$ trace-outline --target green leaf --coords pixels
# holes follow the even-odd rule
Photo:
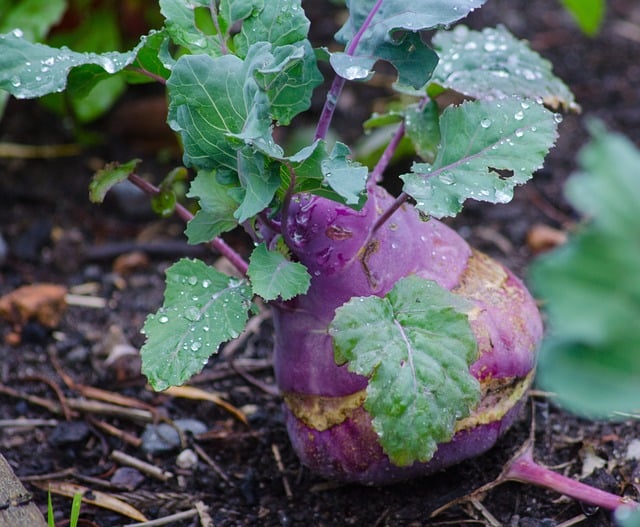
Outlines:
[[[222,53],[220,36],[206,34],[196,25],[196,9],[209,9],[210,4],[209,0],[160,0],[161,13],[165,18],[165,26],[174,43],[183,47],[195,54],[199,53],[219,57]]]
[[[229,141],[228,136],[240,133],[244,126],[255,91],[245,94],[244,89],[246,76],[242,60],[232,54],[216,58],[205,55],[188,55],[180,57],[175,65],[167,82],[167,87],[169,94],[169,110],[168,121],[172,129],[180,133],[183,141],[185,165],[202,169],[217,169],[225,167],[233,171],[237,170],[236,150],[243,144],[238,141],[234,144]]]
[[[427,83],[438,60],[433,50],[422,41],[418,32],[453,23],[483,4],[485,0],[385,0],[361,35],[355,52],[351,57],[339,52],[331,56],[331,64],[339,75],[350,80],[364,80],[372,76],[372,68],[377,59],[388,60],[397,69],[399,83],[420,89]],[[346,3],[349,10],[349,17],[336,36],[339,41],[349,44],[362,27],[377,0],[351,0]]]
[[[182,259],[167,269],[167,282],[163,306],[154,314],[148,316],[143,329],[148,338],[141,350],[143,372],[155,390],[163,390],[170,386],[181,384],[200,371],[210,355],[216,353],[220,344],[238,336],[243,329],[248,318],[248,311],[251,299],[250,287],[246,281],[232,278],[219,272],[199,260]]]
[[[215,171],[209,171],[201,170],[191,184],[187,197],[194,198],[199,198],[200,209],[188,224],[185,232],[190,243],[194,244],[207,242],[223,233],[231,230],[239,224],[233,216],[238,205],[228,192],[233,186],[221,184],[217,179]]]
[[[606,0],[560,0],[564,7],[569,11],[576,21],[583,32],[589,36],[594,36],[598,33],[604,18],[606,7]]]
[[[345,203],[349,205],[356,205],[360,203],[365,186],[368,173],[368,168],[358,164],[349,160],[350,150],[345,144],[337,141],[334,147],[328,158],[321,161],[321,168],[326,182],[337,194],[343,198]]]
[[[405,113],[405,126],[406,134],[413,144],[417,154],[424,160],[431,163],[435,158],[440,141],[439,110],[437,103],[430,101],[422,108],[416,105],[408,107]]]
[[[502,26],[495,28],[486,28],[481,31],[473,31],[462,25],[458,25],[451,31],[438,32],[433,39],[433,44],[440,57],[440,61],[434,72],[429,89],[430,93],[443,87],[477,99],[493,99],[514,96],[519,96],[523,98],[542,99],[544,103],[553,108],[563,107],[567,109],[575,106],[573,95],[565,84],[553,74],[551,63],[530,49],[526,41],[518,40]]]
[[[300,294],[307,293],[311,278],[304,265],[289,260],[281,253],[277,251],[269,251],[265,244],[260,244],[252,252],[248,269],[248,274],[253,288],[253,292],[268,301],[277,299],[288,300]]]
[[[264,64],[256,70],[254,76],[259,88],[267,94],[270,104],[270,113],[273,119],[282,125],[288,125],[295,116],[310,107],[313,90],[322,83],[323,78],[318,69],[314,52],[309,42],[305,41],[296,44],[278,47],[273,50],[273,64]]]
[[[95,203],[102,203],[107,193],[112,187],[128,178],[135,171],[137,166],[142,161],[139,159],[134,159],[122,164],[118,163],[111,163],[96,172],[91,181],[89,186],[90,196],[90,200]]]
[[[536,294],[543,299],[549,322],[549,338],[544,342],[540,355],[539,379],[543,386],[558,394],[560,402],[573,411],[592,417],[611,416],[613,411],[632,412],[640,408],[640,325],[640,282],[637,277],[640,266],[640,219],[637,212],[640,208],[640,153],[631,142],[620,136],[596,130],[594,139],[579,155],[581,171],[571,177],[565,190],[572,204],[592,218],[565,245],[538,259],[532,267],[531,278]]]
[[[244,58],[252,44],[263,41],[269,42],[275,47],[298,43],[306,39],[310,25],[301,6],[301,0],[264,0],[264,9],[254,9],[252,15],[243,21],[240,33],[234,37],[234,41],[238,55]]]
[[[479,382],[469,373],[469,366],[477,357],[477,344],[466,313],[471,307],[467,301],[442,288],[435,283],[415,276],[409,276],[398,281],[392,290],[383,298],[373,296],[353,298],[337,310],[329,329],[334,341],[335,358],[338,365],[346,362],[350,371],[369,377],[365,407],[373,418],[373,425],[385,452],[396,465],[405,466],[415,461],[425,462],[431,459],[439,443],[449,441],[453,436],[456,421],[468,415],[480,398]]]
[[[172,60],[167,60],[168,52],[165,52],[169,45],[169,37],[165,29],[149,33],[142,46],[137,53],[135,61],[132,64],[133,67],[152,74],[163,79],[168,79],[172,66],[176,62]],[[124,76],[127,82],[132,84],[145,83],[152,81],[148,75],[144,74],[129,69],[124,71]]]
[[[13,4],[8,11],[0,13],[0,33],[5,33],[18,28],[21,32],[23,37],[30,41],[41,41],[47,34],[50,28],[60,20],[66,8],[66,0],[22,0],[18,2],[12,2]]]
[[[615,519],[617,523],[622,527],[640,527],[640,511],[633,509],[630,505],[629,507],[621,506],[615,512]]]
[[[238,152],[238,173],[244,191],[242,200],[234,214],[240,224],[254,216],[269,206],[281,182],[280,177],[280,164],[271,161],[263,155],[247,147]]]
[[[174,213],[177,201],[176,193],[170,188],[160,189],[160,192],[151,198],[151,206],[153,211],[162,217],[169,217]]]
[[[494,101],[469,101],[454,107],[447,107],[440,119],[441,142],[434,162],[430,165],[422,163],[415,164],[411,173],[402,175],[404,190],[416,200],[416,205],[419,210],[435,217],[452,216],[459,212],[467,198],[496,203],[506,203],[512,199],[514,186],[528,181],[535,170],[541,167],[548,151],[553,145],[557,136],[557,123],[555,117],[541,105],[529,100],[510,98]]]
[[[51,93],[60,92],[66,88],[68,74],[77,67],[79,76],[86,67],[93,73],[92,65],[99,66],[107,74],[113,74],[125,68],[135,60],[137,52],[144,44],[145,36],[133,50],[128,52],[84,53],[72,51],[66,47],[54,48],[41,44],[29,42],[15,33],[0,35],[0,88],[7,91],[18,98],[36,98]]]

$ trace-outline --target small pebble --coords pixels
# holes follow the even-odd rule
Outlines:
[[[57,448],[72,446],[76,446],[84,443],[88,438],[90,433],[90,429],[86,422],[82,421],[63,421],[58,424],[48,437],[48,443]]]
[[[638,460],[640,459],[640,439],[632,439],[628,445],[625,457],[628,461],[633,459]]]
[[[193,435],[197,435],[205,432],[209,429],[204,423],[200,421],[195,419],[186,418],[184,419],[178,419],[174,421],[174,425],[180,430],[185,433],[189,433]]]
[[[113,484],[123,488],[129,491],[132,491],[139,487],[145,479],[144,475],[136,469],[131,467],[121,467],[116,469],[110,481]]]
[[[141,447],[143,451],[153,455],[172,451],[180,446],[180,437],[178,431],[171,425],[164,423],[158,424],[148,424],[142,436],[142,443]]]
[[[185,449],[177,456],[176,460],[176,464],[179,468],[183,469],[188,470],[192,469],[196,467],[198,463],[198,459],[197,455],[193,450],[189,449]]]

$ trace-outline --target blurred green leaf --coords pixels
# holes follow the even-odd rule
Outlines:
[[[127,179],[129,175],[133,173],[138,165],[141,161],[140,159],[134,159],[126,163],[111,163],[96,172],[89,186],[91,201],[95,203],[102,203],[108,191],[115,185]]]
[[[606,0],[560,0],[561,3],[574,18],[583,32],[589,36],[595,36],[599,31],[604,18],[606,7]]]
[[[589,218],[567,244],[538,259],[532,268],[531,278],[535,291],[543,300],[549,319],[549,337],[544,343],[540,356],[539,379],[544,387],[557,393],[561,402],[573,411],[591,416],[611,416],[614,411],[625,412],[637,411],[640,405],[640,290],[638,275],[640,264],[640,152],[624,137],[596,128],[592,142],[579,155],[581,170],[570,179],[567,185],[567,198]]]

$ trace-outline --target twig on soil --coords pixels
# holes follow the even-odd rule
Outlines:
[[[478,498],[471,498],[470,502],[476,510],[478,510],[483,517],[488,523],[492,527],[501,527],[502,524],[496,519],[482,503]]]
[[[82,151],[81,145],[77,144],[45,145],[29,145],[6,142],[0,143],[0,158],[29,159],[42,159],[64,157],[70,157],[79,155]]]
[[[165,517],[139,523],[129,524],[122,526],[125,527],[154,527],[173,524],[175,522],[182,520],[188,519],[199,515],[199,512],[197,508],[193,508],[188,510],[166,516]]]
[[[246,416],[243,412],[226,401],[218,394],[190,386],[173,386],[163,391],[164,394],[179,398],[195,400],[210,401],[224,409],[230,413],[244,424],[248,426],[248,421]]]
[[[588,518],[585,514],[581,514],[576,516],[557,525],[555,526],[558,527],[571,527],[578,524],[582,522]]]
[[[41,382],[49,386],[56,396],[59,402],[59,406],[64,417],[68,422],[72,418],[70,409],[66,397],[61,390],[60,386],[51,379],[43,375],[35,374],[30,375],[19,376],[19,381],[32,381]]]
[[[272,443],[271,448],[278,469],[281,474],[281,476],[285,493],[288,499],[293,499],[293,494],[290,485],[285,473],[285,468],[283,463],[278,446],[274,443]]]
[[[23,399],[32,404],[46,408],[52,413],[61,414],[63,409],[56,403],[44,398],[19,391],[7,386],[0,384],[0,393],[19,399]]]
[[[257,387],[266,393],[272,396],[278,396],[280,392],[276,386],[261,381],[248,373],[244,371],[234,363],[232,363],[232,367],[236,372],[239,375],[249,383]]]
[[[114,417],[119,417],[146,423],[155,421],[153,413],[148,411],[134,408],[126,408],[112,404],[105,403],[98,401],[79,399],[67,399],[68,404],[71,409],[88,413],[106,415]]]
[[[200,445],[193,443],[192,447],[198,456],[214,470],[218,476],[226,482],[230,484],[230,479],[220,466],[208,455]]]
[[[99,309],[104,309],[107,305],[107,299],[100,297],[75,294],[69,293],[65,295],[65,301],[67,305],[88,308]]]
[[[232,364],[222,363],[216,364],[215,369],[209,369],[202,372],[191,379],[190,384],[208,383],[213,381],[217,381],[238,375],[237,371],[232,367],[239,366],[245,372],[256,372],[273,368],[273,362],[271,358],[265,359],[253,359],[237,358]]]
[[[56,479],[65,478],[72,475],[75,476],[76,474],[76,470],[73,466],[59,471],[49,473],[29,475],[20,477],[20,481],[27,482],[48,481]]]
[[[99,420],[91,416],[86,417],[92,425],[106,433],[113,436],[134,447],[139,448],[142,444],[142,439],[118,428],[104,421]]]
[[[209,513],[209,507],[202,502],[203,501],[199,501],[195,503],[195,507],[198,511],[199,518],[201,527],[214,527],[213,521]]]
[[[111,459],[123,465],[129,466],[138,470],[158,480],[165,482],[174,477],[172,473],[168,471],[165,471],[158,467],[140,459],[129,455],[119,450],[113,450],[110,455]]]
[[[27,429],[50,426],[57,426],[59,423],[59,421],[54,419],[36,419],[19,418],[15,419],[0,419],[0,429],[7,429],[11,428],[20,429]]]

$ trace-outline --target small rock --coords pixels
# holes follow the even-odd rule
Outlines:
[[[178,419],[174,421],[174,425],[180,430],[185,433],[189,433],[195,435],[201,434],[207,431],[208,427],[202,422],[198,420],[194,419],[184,418],[186,419]]]
[[[180,469],[190,470],[196,467],[198,463],[198,456],[193,450],[189,449],[185,449],[177,456],[176,460],[176,464]]]
[[[640,439],[634,439],[629,442],[625,456],[627,460],[640,460]]]
[[[113,484],[126,489],[126,490],[131,491],[135,490],[139,486],[140,486],[145,479],[144,475],[134,468],[130,467],[121,467],[116,469],[110,481]]]
[[[180,437],[178,431],[171,425],[164,423],[147,425],[142,436],[142,449],[147,453],[154,455],[172,451],[180,446]]]
[[[82,421],[63,421],[58,424],[48,437],[48,442],[53,446],[59,448],[73,446],[78,446],[85,443],[88,438],[90,433],[90,429],[86,422]]]

